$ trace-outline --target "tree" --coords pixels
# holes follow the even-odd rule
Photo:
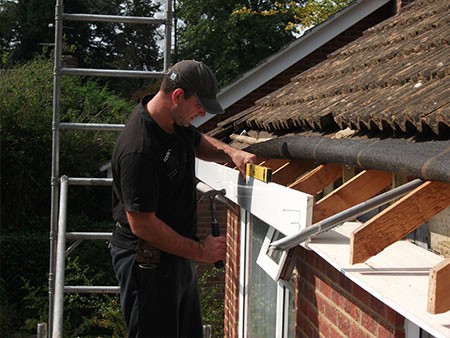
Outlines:
[[[293,2],[265,1],[251,0],[243,1],[199,0],[178,0],[176,7],[176,17],[181,22],[177,25],[176,40],[176,59],[183,59],[193,58],[204,62],[213,68],[221,85],[225,85],[270,55],[276,52],[285,45],[296,38],[296,33],[305,28],[320,23],[333,13],[349,4],[351,0],[306,0]]]
[[[1,150],[0,156],[1,170],[1,223],[3,229],[25,227],[38,223],[47,229],[50,210],[51,143],[52,105],[52,61],[39,59],[10,70],[3,71],[0,77],[0,128]],[[103,123],[124,123],[134,104],[121,100],[112,94],[105,88],[92,81],[83,82],[80,77],[64,77],[62,83],[61,106],[61,121]],[[109,159],[113,144],[117,135],[104,132],[65,131],[61,139],[61,173],[69,176],[94,177],[100,174],[97,169]],[[75,212],[99,214],[100,209],[84,196],[79,198],[75,208],[70,209]],[[96,194],[92,194],[93,202]]]
[[[176,58],[181,59],[196,59],[204,62],[215,70],[219,82],[223,85],[235,79],[238,75],[254,66],[268,55],[272,54],[294,38],[290,32],[284,30],[284,25],[293,17],[286,13],[278,13],[270,16],[254,15],[247,13],[237,15],[233,14],[235,10],[248,3],[245,1],[195,0],[179,1],[176,7],[176,14],[183,24],[178,28]],[[250,1],[249,4],[256,8],[260,9],[274,5],[274,1],[262,2]]]
[[[76,57],[79,67],[129,69],[156,69],[160,64],[159,49],[157,45],[159,34],[156,25],[135,25],[119,23],[103,23],[68,21],[64,21],[64,44],[63,53]],[[54,39],[55,5],[57,0],[0,0],[0,48],[2,52],[2,67],[11,67],[18,62],[25,62],[32,59],[37,55],[51,55]],[[110,1],[96,0],[66,0],[63,4],[63,12],[69,13],[121,15],[153,17],[159,9],[159,2],[144,0],[114,0]]]

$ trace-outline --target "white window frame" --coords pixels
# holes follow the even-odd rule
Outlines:
[[[241,207],[241,241],[240,245],[241,259],[240,265],[239,322],[238,327],[239,337],[247,338],[248,314],[248,279],[250,271],[249,252],[251,234],[249,232],[249,223],[252,215],[269,225],[265,240],[258,256],[257,264],[274,280],[277,286],[276,327],[277,337],[286,337],[288,326],[288,308],[289,293],[294,294],[294,286],[288,281],[279,281],[281,270],[286,259],[287,253],[283,251],[280,262],[276,263],[271,257],[266,255],[272,236],[277,232],[286,235],[296,233],[311,224],[312,216],[313,196],[270,182],[266,183],[248,177],[244,179],[238,171],[217,164],[196,159],[196,176],[212,188],[218,190],[225,189],[225,197]]]
[[[297,233],[312,224],[313,196],[272,182],[265,183],[250,177],[243,178],[237,170],[231,169],[219,164],[196,159],[196,175],[205,183],[214,189],[218,190],[225,189],[226,192],[225,197],[237,204],[250,213],[269,225],[269,230],[266,236],[267,240],[262,248],[257,262],[275,281],[279,280],[283,266],[286,260],[287,255],[286,251],[282,253],[282,259],[277,263],[267,254],[269,245],[274,232],[270,227],[286,236]]]
[[[249,323],[248,307],[249,285],[248,283],[251,265],[249,252],[250,248],[250,241],[251,235],[250,231],[251,227],[249,223],[251,219],[251,214],[241,207],[241,244],[240,248],[241,252],[240,261],[240,279],[239,308],[238,338],[248,338],[247,331]],[[289,332],[289,316],[288,312],[289,308],[289,293],[295,296],[295,287],[292,282],[283,280],[274,280],[277,286],[276,305],[276,328],[275,326],[276,337],[282,338],[287,337],[287,333]],[[277,231],[269,225],[269,232]]]
[[[272,279],[276,281],[280,280],[282,269],[287,258],[287,251],[284,250],[278,253],[281,255],[278,262],[272,259],[269,249],[270,244],[278,238],[273,238],[277,235],[281,233],[273,227],[269,226],[269,228],[266,234],[265,238],[258,256],[256,262]]]

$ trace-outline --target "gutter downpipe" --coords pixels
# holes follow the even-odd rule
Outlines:
[[[409,182],[354,206],[318,222],[297,233],[283,238],[274,242],[269,246],[269,250],[288,250],[300,244],[305,241],[310,237],[332,229],[346,221],[353,219],[363,214],[379,207],[391,201],[404,195],[423,184],[425,182],[420,179],[416,179]]]

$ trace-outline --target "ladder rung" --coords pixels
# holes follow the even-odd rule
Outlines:
[[[66,234],[66,238],[72,240],[78,240],[82,239],[91,240],[110,240],[113,233],[109,232],[69,232],[67,233]]]
[[[87,123],[63,123],[65,122],[59,124],[62,129],[66,129],[87,130],[92,130],[111,131],[119,131],[123,129],[124,125],[125,124],[109,124]]]
[[[68,183],[71,185],[89,185],[106,186],[110,186],[112,183],[112,178],[79,178],[72,177],[68,178]]]
[[[64,286],[64,292],[67,293],[111,293],[116,294],[120,292],[120,287],[118,286]]]
[[[93,76],[116,77],[141,78],[157,78],[163,76],[164,72],[141,71],[135,70],[125,70],[103,69],[76,68],[61,68],[60,70],[61,74],[66,75],[88,75]]]
[[[152,24],[159,25],[166,24],[166,20],[161,18],[158,19],[146,17],[128,16],[109,15],[87,14],[73,14],[63,13],[63,19],[73,21],[79,21],[102,22],[108,22],[125,23],[148,24]]]

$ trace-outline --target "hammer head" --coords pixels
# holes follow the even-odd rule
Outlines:
[[[225,196],[226,192],[226,190],[225,189],[217,190],[213,189],[204,183],[203,182],[199,182],[197,185],[197,190],[199,190],[202,194],[201,198],[199,199],[206,198],[210,198],[208,197],[214,198],[217,196]]]

